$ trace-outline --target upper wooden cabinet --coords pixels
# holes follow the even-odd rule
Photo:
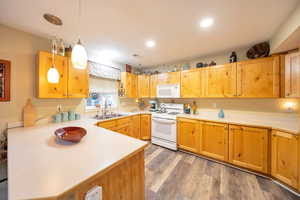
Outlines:
[[[183,118],[179,118],[177,121],[177,130],[178,144],[179,148],[196,153],[198,152],[199,146],[200,131],[199,126],[199,122],[196,120],[187,119]]]
[[[200,138],[199,153],[206,156],[220,160],[225,161],[229,160],[228,159],[228,124],[217,123],[207,122],[200,122],[200,128],[201,126],[200,134]]]
[[[279,97],[280,92],[279,88],[279,71],[280,67],[279,56],[275,56],[273,57],[263,58],[245,61],[237,63],[237,96],[239,97],[266,98]]]
[[[157,97],[157,79],[158,75],[156,74],[152,75],[150,77],[150,97],[153,98]]]
[[[233,64],[228,64],[209,67],[205,68],[203,73],[205,73],[204,79],[205,85],[204,83],[205,91],[205,97],[235,97],[236,95],[236,63],[231,63]]]
[[[248,127],[244,126],[240,126],[230,125],[229,128],[229,162],[230,162],[236,165],[264,173],[268,173],[268,154],[269,156],[268,147],[269,143],[268,134],[268,129]]]
[[[140,119],[140,135],[142,140],[150,140],[151,138],[151,115],[149,114],[141,114]]]
[[[180,84],[180,72],[170,72],[166,73],[162,73],[157,75],[157,83],[158,85],[163,84]]]
[[[70,58],[62,56],[55,55],[54,59],[55,67],[58,71],[60,76],[59,83],[55,84],[49,83],[47,79],[47,73],[49,69],[52,65],[52,54],[50,53],[42,51],[38,53],[38,81],[37,85],[38,91],[38,98],[86,98],[88,95],[88,88],[89,90],[88,81],[88,74],[87,70],[78,70],[73,68],[70,61]]]
[[[138,75],[138,97],[141,98],[149,98],[150,96],[150,76],[148,75]]]
[[[68,69],[68,96],[74,98],[85,98],[87,97],[89,92],[88,75],[88,70],[87,68],[83,70],[81,69],[77,69],[72,66],[71,59],[69,59],[69,65],[70,67]]]
[[[284,90],[284,97],[291,97],[296,98],[300,97],[300,53],[298,52],[294,53],[293,53],[285,55],[284,62],[284,66],[282,69],[282,74],[284,79],[282,87]]]
[[[271,161],[272,165],[271,170],[271,175],[281,181],[295,188],[300,190],[299,177],[299,140],[297,135],[295,135],[275,130],[273,130],[272,135],[272,156]]]
[[[184,98],[195,98],[204,96],[204,92],[203,79],[202,74],[203,76],[203,69],[193,69],[189,70],[186,70],[181,72],[181,97]]]
[[[121,97],[132,98],[136,98],[138,97],[137,86],[138,82],[137,77],[137,75],[130,73],[126,72],[122,72],[121,75],[120,89],[123,90],[123,96]]]

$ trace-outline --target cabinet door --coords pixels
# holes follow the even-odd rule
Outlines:
[[[130,90],[130,97],[135,98],[139,97],[138,96],[138,76],[134,74],[130,74],[131,87]]]
[[[200,123],[201,128],[200,137],[200,146],[199,144],[200,150],[200,154],[213,158],[224,161],[228,161],[228,126],[227,124],[217,123],[205,122],[201,122],[203,123]]]
[[[157,75],[158,83],[159,84],[180,84],[180,72],[169,72],[167,73],[162,73]]]
[[[51,68],[52,64],[52,56],[50,53],[46,52],[39,52],[38,57],[38,98],[67,98],[67,90],[68,62],[68,58],[66,57],[55,55],[54,59],[55,67],[58,71],[60,76],[59,83],[55,84],[51,83],[48,82],[47,77],[47,73],[50,68]]]
[[[180,84],[180,72],[169,72],[167,78],[167,84]]]
[[[146,75],[139,75],[138,78],[138,97],[141,98],[148,98],[150,95],[150,76]]]
[[[279,87],[279,56],[273,56],[275,57],[264,58],[240,62],[237,65],[237,97],[258,97],[262,98],[273,97],[279,97],[280,92]]]
[[[68,74],[68,96],[71,98],[87,98],[88,96],[89,89],[88,80],[88,69],[77,69],[72,66],[71,60],[69,57]]]
[[[229,132],[229,161],[233,164],[253,170],[265,173],[268,173],[268,143],[269,145],[268,136],[268,129],[256,128],[230,125]]]
[[[112,129],[113,131],[126,135],[131,136],[129,135],[130,133],[130,127],[127,123],[127,125],[119,126]]]
[[[123,97],[130,98],[137,98],[137,76],[134,74],[133,74],[126,72],[122,72],[121,75],[121,81],[120,86],[125,93]]]
[[[181,118],[179,118],[177,122],[177,130],[178,144],[179,148],[196,153],[198,152],[199,146],[199,131],[200,131],[199,127],[199,123],[197,120],[193,120]]]
[[[147,114],[141,114],[140,119],[140,131],[141,139],[146,140],[150,140],[151,136],[151,115]]]
[[[283,132],[273,130],[272,135],[272,155],[271,162],[272,160],[271,172],[272,176],[289,185],[295,188],[299,188],[299,145],[298,136]]]
[[[157,95],[157,91],[156,93],[157,89],[157,76],[158,76],[156,73],[155,75],[151,75],[150,78],[150,96],[151,98],[155,98]]]
[[[285,82],[284,86],[285,90],[285,97],[291,97],[295,98],[296,97],[300,97],[300,53],[299,52],[295,53],[289,54],[285,56],[285,67],[284,72]]]
[[[181,97],[186,98],[195,98],[203,96],[203,90],[204,88],[202,82],[201,76],[202,70],[200,69],[195,69],[191,70],[181,71]]]
[[[205,89],[206,93],[205,96],[208,97],[232,97],[236,96],[236,63],[232,63],[234,64],[229,64],[210,67],[205,70],[206,74],[205,83]]]
[[[132,133],[129,135],[135,138],[139,139],[141,138],[140,133],[140,115],[136,115],[132,117],[131,120],[131,128],[130,132]]]

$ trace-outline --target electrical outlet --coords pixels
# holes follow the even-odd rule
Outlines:
[[[85,196],[85,200],[102,200],[102,187],[98,186],[96,186],[94,187],[87,192]]]

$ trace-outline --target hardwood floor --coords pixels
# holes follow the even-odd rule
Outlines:
[[[295,200],[300,198],[288,191],[284,189],[267,179],[210,161],[182,152],[176,152],[154,145],[150,145],[145,152],[145,163],[146,183],[145,188],[146,196],[146,200]]]

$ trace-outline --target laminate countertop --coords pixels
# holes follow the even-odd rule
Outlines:
[[[146,147],[147,142],[135,139],[94,125],[100,120],[87,118],[81,120],[56,124],[48,124],[25,128],[16,128],[8,130],[8,175],[9,179],[8,183],[9,199],[13,200],[18,199],[28,199],[54,197],[59,195],[106,169],[121,160],[127,156],[139,151]],[[77,144],[62,145],[57,142],[54,135],[54,130],[68,126],[79,126],[87,129],[87,135]]]
[[[300,130],[299,129],[299,123],[300,123],[298,115],[292,115],[277,113],[250,112],[236,111],[225,111],[225,118],[219,118],[217,110],[203,110],[198,113],[194,115],[192,114],[181,114],[176,117],[181,117],[206,121],[224,123],[236,125],[240,125],[260,127],[264,128],[273,129],[281,131],[288,132],[294,134],[299,134]]]

